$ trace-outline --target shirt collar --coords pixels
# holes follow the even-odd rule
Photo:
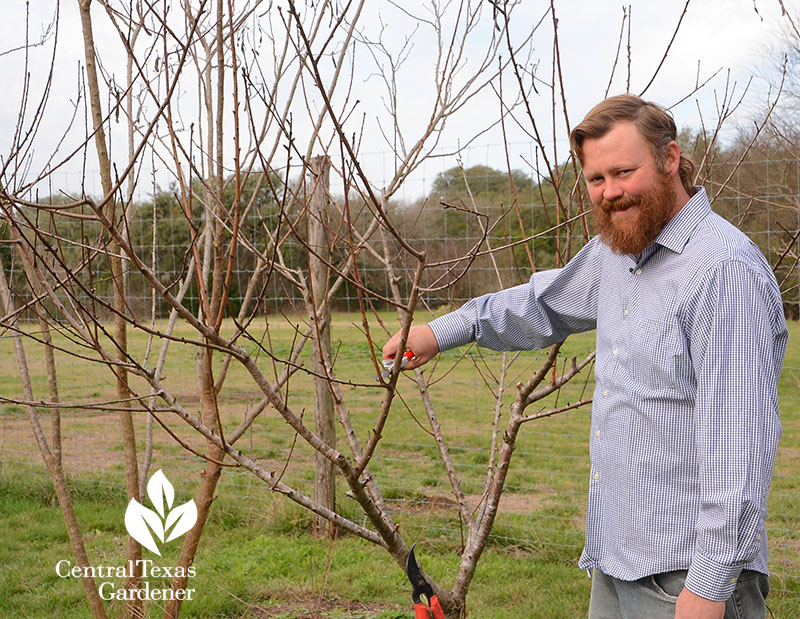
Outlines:
[[[681,253],[698,224],[712,211],[704,186],[695,186],[696,191],[690,199],[665,226],[656,238],[654,242],[676,253]]]

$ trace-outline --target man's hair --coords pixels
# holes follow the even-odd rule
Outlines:
[[[645,101],[636,95],[624,94],[607,98],[592,108],[582,122],[573,129],[570,135],[570,143],[573,153],[583,165],[583,144],[586,139],[597,139],[603,137],[619,122],[632,122],[643,137],[650,145],[659,170],[664,173],[668,146],[673,141],[677,141],[677,129],[672,115],[660,105]],[[681,154],[678,172],[684,188],[690,196],[694,194],[693,181],[695,166],[690,159]]]

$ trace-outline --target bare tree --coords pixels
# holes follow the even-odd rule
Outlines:
[[[508,216],[524,227],[516,199],[494,219],[473,202],[449,206],[476,218],[484,235],[462,257],[435,262],[399,231],[391,202],[405,182],[440,146],[445,125],[479,97],[492,96],[499,112],[462,143],[463,147],[489,127],[514,122],[526,128],[537,147],[539,186],[553,191],[558,260],[563,265],[590,234],[576,164],[550,144],[530,105],[536,76],[527,61],[538,29],[549,28],[555,48],[553,70],[545,81],[551,100],[551,124],[570,126],[558,47],[558,22],[554,1],[531,33],[515,41],[510,28],[514,2],[430,3],[416,13],[404,5],[388,3],[382,9],[415,24],[420,37],[436,40],[425,111],[414,109],[414,130],[407,128],[399,83],[414,37],[392,42],[384,14],[369,15],[366,1],[275,4],[257,1],[185,0],[169,11],[167,3],[98,1],[104,25],[114,27],[127,64],[124,90],[116,86],[112,72],[98,72],[92,30],[100,14],[90,12],[91,0],[79,0],[84,33],[86,79],[92,120],[81,148],[65,157],[80,157],[93,142],[102,173],[102,196],[70,195],[57,204],[36,199],[36,191],[53,166],[25,175],[25,149],[35,141],[38,118],[48,113],[46,95],[36,109],[36,121],[25,121],[26,100],[12,152],[3,161],[0,205],[25,277],[0,287],[5,313],[1,323],[17,335],[19,366],[33,427],[39,427],[36,406],[60,407],[57,388],[37,400],[24,377],[23,338],[50,351],[49,329],[55,327],[78,346],[64,351],[107,367],[117,379],[117,398],[104,407],[120,411],[130,499],[139,496],[150,465],[146,454],[139,472],[130,412],[144,412],[181,445],[206,462],[197,496],[198,522],[185,538],[178,563],[185,569],[193,564],[224,468],[236,466],[339,529],[383,547],[403,570],[410,548],[370,470],[390,416],[397,410],[399,371],[378,382],[358,382],[340,362],[328,336],[332,306],[340,289],[347,284],[358,296],[363,337],[377,375],[382,365],[374,350],[389,333],[376,308],[394,307],[405,335],[426,295],[453,286],[479,256],[493,258],[510,247],[491,243],[491,232]],[[476,507],[468,502],[437,411],[435,390],[421,369],[415,372],[416,385],[465,533],[453,588],[432,584],[449,618],[463,615],[470,584],[496,518],[519,432],[524,423],[586,405],[586,377],[580,397],[531,410],[592,366],[593,356],[561,361],[558,343],[526,380],[509,389],[510,369],[519,356],[504,355],[499,375],[476,367],[496,399],[493,415],[486,414],[491,437],[482,493]],[[268,407],[342,479],[363,518],[348,518],[333,499],[307,495],[264,467],[239,441]],[[134,188],[147,157],[169,170],[187,244],[179,277],[169,280],[133,241]],[[381,183],[374,181],[361,154],[370,124],[360,113],[356,76],[366,71],[379,83],[383,110],[373,128],[393,155],[392,175]],[[182,399],[162,371],[175,341],[193,346],[199,411]],[[271,283],[300,299],[291,319],[297,334],[288,350],[273,346],[269,326],[284,318],[264,311],[264,298]],[[233,365],[243,369],[259,399],[237,419],[221,414],[218,398]],[[79,564],[88,564],[57,458],[37,431],[37,439],[54,480]],[[372,394],[372,430],[365,439],[355,431],[348,389]],[[337,442],[302,412],[330,401],[344,438]],[[289,382],[298,373],[311,375],[318,386],[315,404],[289,397]],[[107,130],[119,116],[125,121],[127,152],[114,167]],[[365,258],[375,262],[388,275],[386,289],[370,284],[359,267]],[[236,262],[250,266],[237,311],[231,310]],[[134,277],[154,300],[148,309],[135,304],[125,292]],[[149,344],[143,357],[126,345],[129,330],[144,335]],[[93,582],[83,580],[94,616],[104,613]],[[31,314],[42,322],[38,334],[19,327],[20,316]],[[180,437],[176,424],[206,442],[204,452]],[[321,162],[328,166],[342,197],[322,183]],[[156,322],[156,300],[170,309],[166,327]],[[181,603],[177,596],[166,605],[164,617],[177,617]],[[178,322],[191,328],[191,337],[174,335]],[[172,590],[186,588],[187,576],[178,576]],[[109,282],[96,281],[96,272],[108,268]],[[157,362],[150,362],[152,344],[161,345]],[[313,349],[313,366],[305,366],[303,352]],[[86,228],[78,236],[68,228],[76,221]],[[158,231],[155,203],[151,223],[154,240]],[[12,292],[30,299],[17,308]],[[48,365],[48,375],[56,386],[57,367]],[[196,291],[197,305],[186,302],[189,289]],[[466,54],[479,40],[480,56]],[[508,284],[496,268],[497,286]],[[310,234],[311,222],[324,234]]]

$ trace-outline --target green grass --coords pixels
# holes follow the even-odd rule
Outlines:
[[[291,522],[295,516],[284,512],[272,523],[252,518],[221,498],[221,507],[210,520],[196,561],[197,575],[191,582],[198,599],[184,604],[183,617],[240,617],[258,607],[273,616],[293,617],[315,610],[320,599],[326,601],[327,617],[366,616],[383,618],[409,617],[409,586],[404,576],[383,550],[349,536],[331,542],[311,538],[300,529],[281,530],[280,522]],[[55,563],[72,557],[64,528],[44,479],[23,484],[6,480],[0,485],[0,518],[5,528],[4,559],[0,576],[0,617],[90,617],[79,582],[55,576]],[[587,615],[590,580],[567,559],[543,556],[512,544],[504,548],[493,546],[483,556],[473,582],[468,603],[469,616],[477,618],[531,617],[560,619]],[[110,501],[106,491],[99,489],[96,496],[84,494],[77,510],[84,529],[87,549],[94,564],[121,564],[124,559],[124,541],[118,529],[125,501]],[[426,570],[447,585],[459,562],[448,544],[426,543],[419,556]],[[800,607],[796,596],[772,593],[769,604],[776,617],[795,617]],[[345,610],[353,600],[369,603],[367,615]],[[219,513],[239,512],[235,527]],[[174,564],[176,547],[163,557],[163,565]],[[151,616],[160,616],[156,608],[150,607]],[[119,607],[111,606],[112,615],[118,614]]]
[[[331,544],[308,537],[310,514],[282,497],[271,494],[261,481],[240,470],[225,469],[197,558],[196,601],[184,604],[185,617],[240,617],[253,605],[267,610],[267,616],[297,616],[300,608],[331,617],[360,616],[409,617],[409,584],[385,551],[348,535]],[[578,617],[587,614],[589,579],[575,567],[582,544],[588,450],[589,410],[583,409],[525,425],[519,437],[500,513],[469,593],[469,617]],[[30,429],[27,412],[13,403],[0,407],[0,525],[4,530],[0,568],[0,617],[81,617],[89,615],[80,582],[56,577],[54,566],[59,559],[73,559],[63,523]],[[417,543],[422,566],[444,586],[452,585],[459,559],[457,552],[462,529],[434,440],[422,429],[427,417],[411,381],[404,376],[400,391],[407,406],[395,403],[371,468],[407,541]],[[126,502],[116,413],[69,409],[63,415],[65,469],[70,473],[71,492],[92,564],[123,564],[126,542],[123,519]],[[773,573],[770,606],[777,617],[800,616],[800,351],[800,325],[794,324],[780,387],[784,433],[775,470],[768,523]],[[451,368],[460,353],[452,351],[425,374],[435,380],[431,396],[466,493],[474,500],[481,495],[488,457],[494,398],[470,360]],[[338,378],[366,386],[343,385],[342,390],[360,440],[367,440],[384,390],[374,385],[375,370],[356,326],[361,318],[342,314],[334,316],[333,343],[341,342],[336,363]],[[300,441],[292,448],[294,436],[280,416],[268,408],[237,445],[267,470],[284,471],[282,480],[303,492],[311,492],[313,453]],[[113,399],[114,377],[103,367],[58,354],[60,397],[67,402]],[[175,486],[177,503],[194,496],[203,464],[158,428],[152,473],[161,467]],[[250,376],[233,364],[219,399],[226,432],[236,426],[246,408],[261,398]],[[191,413],[198,404],[191,347],[172,343],[164,383]],[[10,340],[0,337],[0,395],[13,398],[22,395]],[[543,353],[524,353],[509,373],[501,435],[517,382],[526,379],[538,365]],[[288,401],[295,411],[311,415],[313,384],[299,371],[288,384]],[[579,377],[559,394],[559,405],[591,393],[594,381]],[[28,342],[36,398],[47,394],[43,362]],[[570,338],[563,351],[565,356],[582,358],[592,347],[593,334]],[[179,437],[203,452],[205,443],[173,417],[161,416]],[[287,325],[269,324],[275,349],[288,350],[293,332]],[[341,484],[337,489],[341,513],[361,523],[363,517]],[[500,355],[472,356],[487,377],[499,374]],[[141,334],[131,333],[130,348],[141,359],[148,343]],[[164,565],[174,564],[180,542],[175,540],[164,558]],[[144,415],[136,415],[139,448],[144,448]],[[258,361],[269,377],[270,360],[261,352]],[[160,345],[156,340],[149,362],[151,367]],[[134,389],[146,393],[141,381],[133,380]],[[194,337],[185,325],[177,335]],[[372,605],[358,611],[357,602]],[[542,407],[555,405],[552,396]],[[46,429],[48,413],[41,412]]]
[[[409,584],[402,573],[383,550],[348,535],[333,542],[311,538],[300,528],[285,526],[300,515],[283,512],[271,522],[254,519],[221,497],[219,509],[215,509],[196,560],[197,575],[191,582],[199,599],[183,604],[183,614],[188,617],[240,617],[249,607],[282,608],[288,603],[296,609],[313,610],[321,595],[331,606],[345,600],[369,603],[375,617],[408,617],[410,608]],[[7,532],[0,581],[0,617],[90,617],[79,582],[56,576],[55,563],[72,557],[66,533],[45,480],[33,478],[24,484],[6,479],[0,485],[0,518]],[[555,618],[585,614],[588,597],[588,580],[566,562],[543,560],[514,547],[488,550],[481,562],[470,593],[470,617],[510,617],[533,612],[530,616]],[[95,497],[84,495],[76,510],[84,528],[87,549],[93,564],[121,564],[124,560],[124,541],[119,529],[125,501],[110,501],[102,489]],[[442,577],[444,584],[456,570],[458,558],[447,545],[427,544],[420,553],[420,560],[430,573]],[[163,565],[175,564],[175,547],[163,557]],[[223,514],[237,513],[235,527]],[[348,616],[331,611],[326,616]]]

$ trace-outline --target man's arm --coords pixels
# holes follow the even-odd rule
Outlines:
[[[694,419],[700,493],[696,543],[686,583],[688,591],[708,600],[725,601],[731,594],[744,564],[754,560],[765,543],[764,525],[768,493],[778,441],[781,433],[777,397],[777,386],[788,334],[783,317],[780,294],[766,262],[763,267],[733,260],[716,266],[703,277],[692,300],[687,327],[697,386]]]
[[[405,369],[412,369],[425,363],[439,352],[472,342],[494,350],[530,350],[542,348],[564,339],[570,334],[593,329],[596,325],[597,301],[601,270],[601,253],[604,249],[596,238],[591,241],[563,268],[540,272],[533,275],[528,283],[473,299],[457,310],[436,319],[427,325],[411,326],[406,347],[414,352],[416,359],[408,364]],[[396,333],[383,348],[383,358],[394,358],[400,343],[400,334]]]

